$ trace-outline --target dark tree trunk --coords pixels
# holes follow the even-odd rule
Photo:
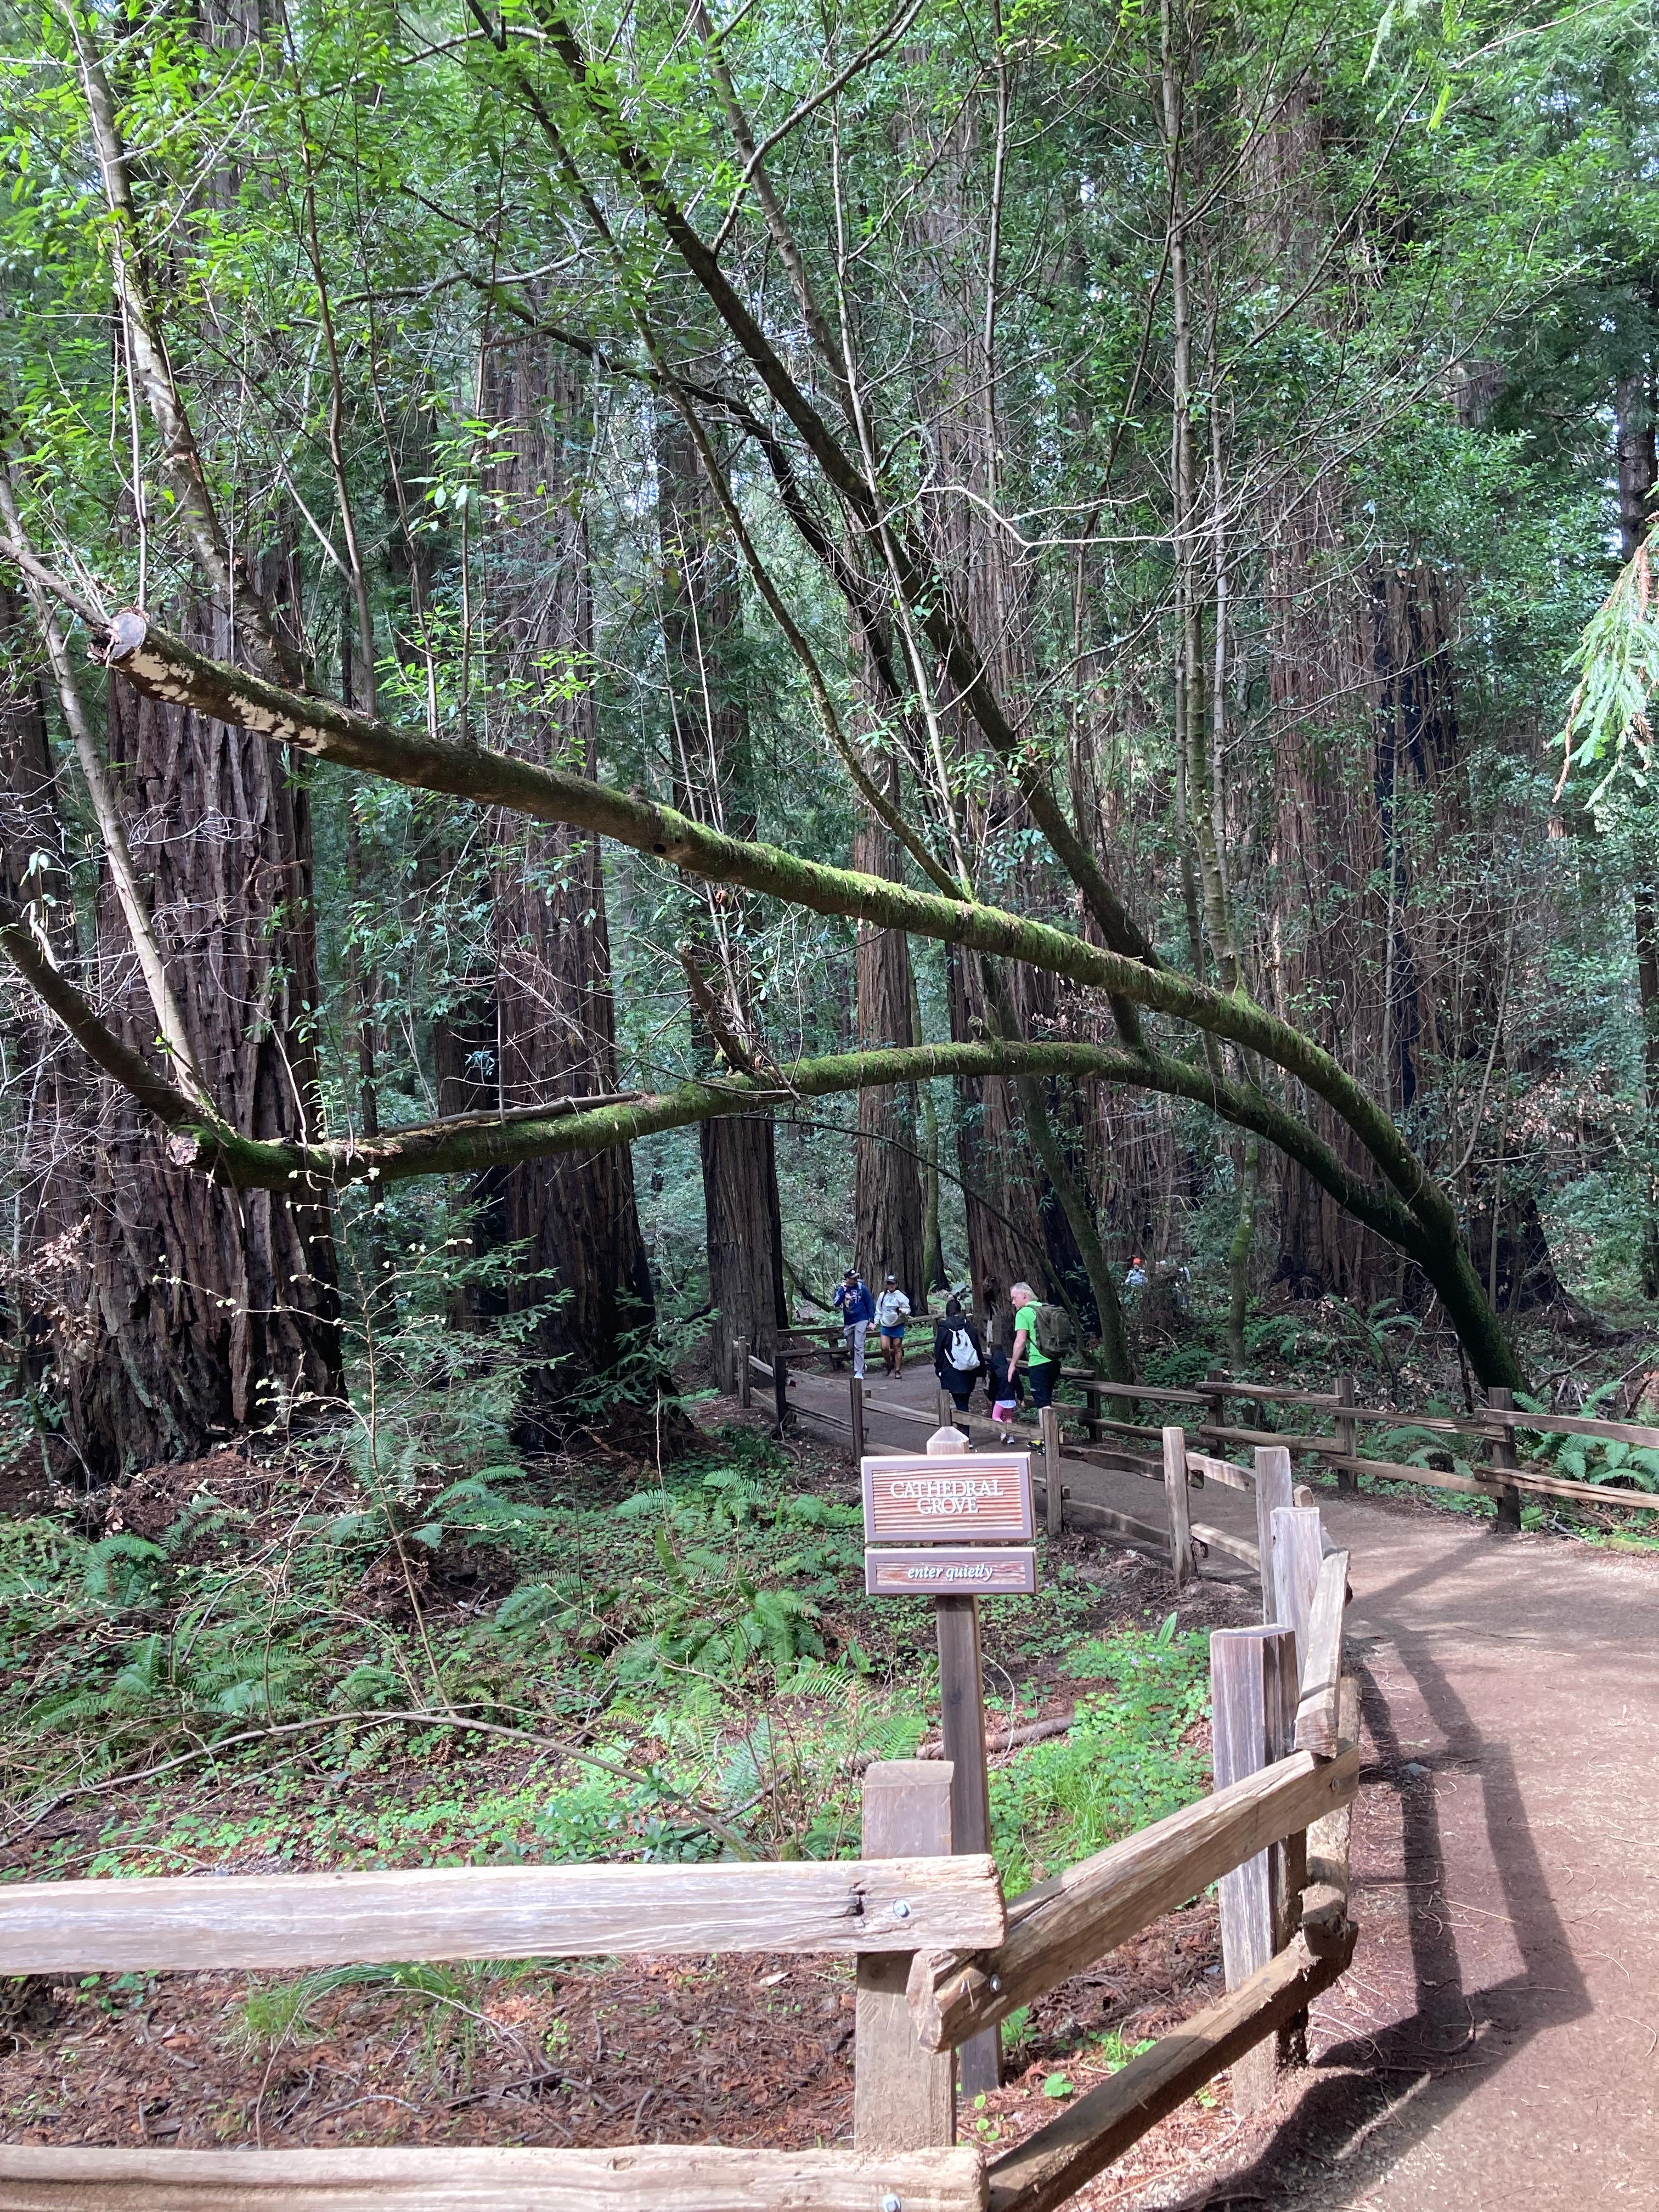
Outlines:
[[[958,1167],[963,1187],[970,1279],[981,1311],[990,1311],[991,1292],[1006,1303],[1009,1285],[1019,1279],[1042,1283],[1047,1245],[1042,1172],[1030,1151],[1025,1120],[1011,1084],[1000,1078],[964,1079],[957,1085],[957,1119]],[[988,1028],[981,963],[951,948],[949,956],[950,1012],[953,1041],[966,1042],[985,1036]],[[1026,971],[1011,970],[1010,990],[1018,989],[1027,981]]]
[[[91,1476],[200,1453],[216,1437],[341,1389],[336,1257],[329,1204],[223,1189],[168,1158],[166,1143],[122,1094],[100,1085],[97,1146],[77,1251],[78,1316],[59,1329],[55,1374],[68,1436]],[[227,1117],[252,1137],[291,1139],[315,1128],[316,1077],[313,1042],[318,994],[308,800],[302,785],[264,738],[141,696],[115,677],[109,685],[109,751],[136,861],[147,881],[154,921],[198,1060]],[[107,882],[98,895],[97,933],[108,1001],[130,1045],[148,1048],[155,1021],[131,963],[124,921]],[[198,611],[192,625],[204,651],[229,659],[233,641],[223,620]]]
[[[1656,439],[1656,410],[1652,374],[1645,367],[1623,381],[1616,394],[1616,467],[1622,561],[1629,562],[1648,538],[1650,508],[1659,477],[1659,442]],[[1633,921],[1645,1097],[1650,1124],[1659,1114],[1659,840],[1644,823],[1633,832]],[[1659,1297],[1659,1192],[1649,1188],[1641,1257],[1642,1288],[1647,1297]]]
[[[3,1029],[3,1085],[12,1140],[13,1181],[1,1238],[7,1255],[3,1309],[15,1390],[35,1391],[49,1372],[58,1326],[70,1320],[63,1299],[72,1285],[78,1237],[73,1225],[84,1217],[84,1169],[73,1134],[87,1123],[93,1086],[86,1065],[30,992],[9,991]],[[40,682],[19,672],[0,689],[0,889],[46,940],[59,969],[75,974],[79,963],[57,783]],[[0,635],[11,669],[27,670],[35,646],[25,605],[0,583]],[[58,1454],[52,1467],[60,1476],[70,1472]]]
[[[491,471],[495,487],[511,495],[507,518],[494,539],[489,591],[500,676],[528,706],[510,708],[506,741],[528,757],[595,772],[595,728],[591,687],[592,610],[587,542],[574,489],[583,470],[587,413],[580,386],[562,357],[536,343],[492,350],[486,408],[516,433],[514,450]],[[487,1017],[458,1042],[480,1099],[504,1109],[613,1091],[618,1079],[605,890],[599,841],[578,831],[500,815],[492,824],[496,971],[493,1036]],[[631,1152],[617,1147],[600,1153],[529,1162],[483,1178],[479,1240],[526,1246],[505,1301],[515,1312],[545,1306],[535,1340],[544,1361],[532,1382],[532,1425],[556,1431],[568,1419],[572,1395],[601,1377],[629,1395],[655,1376],[650,1346],[655,1302],[636,1208]]]
[[[677,806],[744,839],[757,835],[757,794],[742,659],[741,601],[735,551],[684,424],[678,414],[665,412],[658,421],[657,459],[659,544],[672,723],[668,734]],[[710,1302],[727,1339],[746,1338],[758,1356],[769,1358],[779,1331],[788,1324],[773,1118],[760,1115],[702,1123],[700,1131]],[[748,902],[726,896],[716,902],[705,887],[688,894],[687,934],[708,971],[709,987],[726,1005],[735,1034],[747,1038],[754,1027],[744,945]],[[705,1067],[714,1061],[710,1040],[694,1006],[691,1029],[694,1058]]]
[[[918,1312],[927,1307],[923,1245],[924,1209],[915,1110],[908,1093],[889,1085],[860,1091],[854,1150],[854,1200],[850,1261],[857,1261],[878,1294],[885,1273],[892,1272]],[[913,988],[908,940],[903,933],[860,926],[855,952],[858,1049],[915,1042],[913,1029]],[[900,874],[892,837],[884,825],[866,817],[854,835],[854,869],[892,878]]]

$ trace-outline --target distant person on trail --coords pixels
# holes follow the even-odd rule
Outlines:
[[[965,1315],[959,1297],[954,1293],[948,1297],[943,1316],[934,1329],[933,1364],[939,1384],[951,1396],[955,1410],[957,1425],[964,1435],[974,1386],[987,1370],[983,1346],[973,1322]]]
[[[1133,1256],[1124,1279],[1124,1288],[1135,1291],[1147,1286],[1148,1278],[1144,1258],[1138,1255]]]
[[[852,1358],[854,1377],[862,1379],[865,1374],[865,1351],[868,1328],[875,1314],[875,1304],[871,1291],[854,1267],[849,1267],[834,1295],[833,1305],[842,1313],[845,1347]]]
[[[1061,1308],[1040,1303],[1031,1285],[1020,1280],[1011,1286],[1010,1295],[1014,1314],[1014,1340],[1008,1363],[1009,1382],[1013,1387],[1023,1368],[1030,1385],[1033,1407],[1038,1410],[1052,1404],[1054,1387],[1070,1331],[1069,1319]]]
[[[886,1276],[884,1289],[876,1302],[876,1317],[879,1332],[880,1346],[885,1372],[896,1377],[902,1374],[905,1326],[911,1315],[910,1301],[897,1284],[896,1275],[890,1272]]]

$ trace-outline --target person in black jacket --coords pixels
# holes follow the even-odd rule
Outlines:
[[[933,1363],[937,1377],[953,1401],[957,1425],[964,1435],[969,1433],[966,1425],[973,1389],[986,1371],[984,1346],[974,1322],[964,1313],[959,1297],[953,1294],[947,1299],[943,1316],[934,1329]]]

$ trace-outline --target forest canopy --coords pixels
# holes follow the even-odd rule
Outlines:
[[[690,1334],[715,1324],[763,1351],[853,1263],[928,1299],[1028,1279],[1066,1307],[1107,1374],[1131,1376],[1150,1321],[1123,1310],[1128,1263],[1242,1364],[1266,1304],[1311,1298],[1449,1332],[1475,1382],[1522,1388],[1526,1316],[1587,1327],[1659,1297],[1659,864],[1646,704],[1659,665],[1648,568],[1659,295],[1651,7],[940,4],[630,8],[58,1],[5,10],[0,220],[0,882],[10,1335],[19,1406],[91,1476],[191,1454],[226,1429],[340,1393],[346,1352],[423,1297],[450,1334],[511,1340],[533,1423],[654,1401]]]

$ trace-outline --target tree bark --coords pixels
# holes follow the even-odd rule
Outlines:
[[[513,426],[513,447],[491,465],[492,487],[507,495],[505,517],[488,552],[485,578],[493,643],[507,697],[535,700],[534,708],[505,709],[513,748],[522,758],[595,772],[590,558],[578,487],[588,420],[586,396],[567,356],[542,340],[489,349],[483,404],[491,420]],[[468,1049],[481,1103],[507,1112],[551,1096],[608,1095],[617,1088],[617,1050],[605,877],[600,840],[569,825],[532,825],[501,811],[492,819],[495,978],[492,1038],[480,1022]],[[503,1297],[509,1312],[541,1309],[527,1412],[531,1431],[556,1432],[581,1389],[601,1381],[626,1395],[650,1395],[654,1296],[637,1212],[631,1154],[625,1146],[566,1158],[526,1161],[486,1174],[477,1187],[477,1240],[525,1247]]]
[[[757,815],[749,713],[743,684],[740,591],[733,548],[684,420],[671,410],[660,412],[657,429],[659,530],[671,712],[670,745],[677,801],[687,813],[752,839]],[[703,1125],[700,1132],[710,1301],[727,1339],[746,1338],[756,1355],[769,1360],[780,1329],[788,1324],[773,1117],[758,1114]],[[754,1024],[744,944],[749,902],[719,902],[695,890],[688,894],[688,933],[714,973],[716,994],[726,1000],[738,1035],[750,1035]],[[712,1043],[695,1006],[691,1013],[694,1058],[708,1060]]]
[[[1650,526],[1650,507],[1659,477],[1659,441],[1656,438],[1655,377],[1645,362],[1640,371],[1621,380],[1615,396],[1615,457],[1622,561],[1628,564],[1645,541]],[[1636,877],[1632,887],[1632,914],[1645,1100],[1651,1130],[1659,1115],[1659,897],[1655,890],[1659,873],[1659,841],[1644,823],[1632,832]],[[1646,1297],[1659,1297],[1659,1191],[1650,1174],[1641,1249],[1642,1288]]]
[[[13,1184],[3,1231],[5,1326],[12,1356],[13,1389],[20,1395],[36,1392],[48,1374],[55,1331],[71,1319],[62,1301],[73,1273],[76,1231],[85,1212],[85,1166],[74,1134],[88,1122],[95,1085],[36,996],[27,991],[9,996],[3,1031],[3,1084],[13,1138]],[[0,687],[0,894],[23,915],[32,937],[61,971],[79,967],[57,776],[51,756],[42,684],[29,671],[32,656],[25,603],[0,582],[0,646],[9,673]],[[42,1447],[60,1478],[69,1472],[42,1427]]]
[[[893,1273],[919,1313],[927,1308],[921,1178],[912,1094],[888,1085],[860,1092],[854,1151],[854,1199],[849,1261],[856,1261],[878,1292],[887,1273]],[[912,1027],[914,991],[908,939],[902,931],[860,926],[855,948],[856,1033],[860,1048],[911,1046],[918,1042]],[[885,827],[866,815],[854,833],[854,869],[896,881],[901,872],[894,841]]]
[[[336,1253],[327,1198],[204,1188],[118,1090],[106,1086],[75,1288],[84,1304],[80,1324],[61,1330],[54,1376],[68,1435],[91,1476],[201,1454],[216,1437],[342,1389]],[[220,1112],[245,1136],[282,1142],[315,1135],[317,1095],[313,1039],[319,991],[311,895],[311,830],[307,795],[271,747],[218,720],[147,699],[114,676],[109,688],[110,768],[197,1065],[210,1073]],[[136,1051],[155,1036],[155,1014],[131,967],[122,907],[106,875],[99,893],[95,926],[103,964],[116,974],[116,1025]],[[204,649],[228,654],[234,640],[222,619],[198,612]]]

